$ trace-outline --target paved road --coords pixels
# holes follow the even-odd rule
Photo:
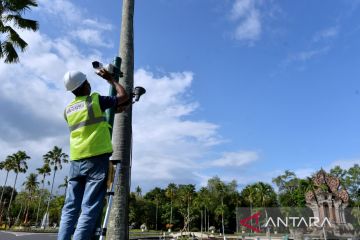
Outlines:
[[[56,240],[57,234],[55,233],[34,233],[16,232],[10,232],[0,231],[0,240]]]

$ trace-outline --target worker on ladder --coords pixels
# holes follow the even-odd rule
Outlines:
[[[122,104],[126,103],[129,99],[128,95],[122,86],[114,79],[113,75],[103,68],[96,73],[101,77],[106,80],[113,86],[117,93],[117,96],[102,96],[97,93],[91,93],[91,87],[87,79],[86,75],[78,71],[69,71],[64,76],[64,82],[67,91],[71,91],[76,97],[65,109],[64,116],[70,130],[70,157],[71,161],[68,187],[64,206],[62,212],[60,226],[58,236],[58,240],[70,240],[73,233],[73,239],[80,240],[87,240],[92,237],[97,220],[102,211],[103,202],[106,194],[106,185],[109,163],[109,159],[113,150],[110,136],[109,125],[106,121],[105,116],[105,110],[112,107],[116,108],[118,112],[123,110]]]

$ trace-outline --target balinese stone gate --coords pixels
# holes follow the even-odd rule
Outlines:
[[[345,208],[348,206],[349,196],[346,190],[341,188],[339,179],[326,173],[324,170],[320,170],[313,178],[313,183],[315,186],[315,191],[308,191],[306,194],[306,198],[307,206],[312,209],[314,216],[319,218],[322,223],[325,217],[333,224],[338,225],[342,225],[346,224],[345,212]]]
[[[325,230],[330,236],[343,237],[347,237],[352,240],[355,232],[352,224],[346,221],[345,210],[349,203],[349,194],[341,185],[339,179],[327,173],[323,170],[318,171],[312,179],[314,188],[306,193],[306,205],[313,211],[313,216],[319,219],[319,224],[323,223],[325,218],[330,222],[331,226],[325,223],[325,229],[320,229],[313,226],[311,235],[323,235]]]

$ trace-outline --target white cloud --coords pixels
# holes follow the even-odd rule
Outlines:
[[[292,63],[297,62],[302,62],[304,63],[314,58],[327,54],[331,49],[331,43],[330,45],[328,41],[337,37],[339,33],[339,26],[335,26],[316,32],[314,35],[312,39],[312,45],[309,50],[304,50],[290,55],[282,64],[282,66],[286,66]]]
[[[318,42],[323,40],[335,38],[339,33],[339,28],[338,26],[334,26],[320,31],[314,34],[313,40],[314,42]]]
[[[79,39],[83,42],[91,46],[109,47],[109,48],[113,46],[113,44],[105,41],[102,36],[102,32],[98,31],[100,30],[90,29],[79,29],[75,31],[72,31],[71,33],[72,37]]]
[[[2,110],[0,130],[2,133],[0,137],[0,160],[19,150],[25,150],[32,158],[29,162],[29,169],[28,173],[33,172],[42,165],[42,155],[57,145],[68,152],[68,130],[63,118],[63,109],[72,98],[72,94],[66,93],[63,84],[63,74],[69,69],[78,69],[86,73],[94,90],[106,95],[108,91],[108,85],[94,74],[90,64],[93,59],[103,60],[102,55],[84,54],[79,46],[70,39],[65,37],[53,39],[41,32],[25,32],[21,34],[29,44],[29,50],[20,54],[20,63],[12,65],[0,63],[0,105]],[[147,190],[155,185],[166,184],[172,181],[197,183],[195,172],[202,168],[196,161],[202,158],[211,147],[221,142],[218,132],[218,126],[212,123],[190,119],[191,114],[198,109],[199,104],[188,99],[194,74],[190,72],[169,73],[161,76],[156,76],[149,71],[138,69],[135,73],[135,85],[145,86],[147,92],[134,107],[133,123],[134,129],[134,156],[132,176],[132,181]],[[64,170],[57,174],[56,184],[61,184],[69,168],[65,166]],[[20,174],[18,187],[27,175]],[[9,182],[13,181],[14,175],[10,174]]]
[[[155,76],[150,72],[143,69],[140,69],[135,72],[135,85],[139,85],[145,87],[147,91],[145,95],[141,98],[140,102],[134,105],[134,144],[133,177],[133,186],[141,185],[145,190],[154,185],[161,186],[166,186],[169,182],[186,183],[198,183],[196,172],[201,169],[201,165],[197,161],[203,158],[207,151],[214,145],[220,142],[217,130],[219,126],[205,121],[196,121],[187,119],[197,108],[199,104],[186,99],[194,76],[191,72],[173,73],[163,76]]]
[[[257,152],[251,151],[240,151],[238,152],[228,152],[224,153],[222,157],[219,159],[213,161],[209,164],[210,166],[221,167],[240,167],[256,161],[260,158]]]
[[[62,30],[67,36],[78,40],[82,42],[91,46],[106,47],[111,48],[114,44],[106,38],[106,32],[112,31],[114,27],[109,23],[99,20],[93,17],[88,17],[86,12],[75,5],[71,1],[65,0],[39,0],[39,7],[35,10],[45,13],[50,14],[52,18],[58,18],[60,22],[57,24],[60,26],[64,25],[65,29]],[[69,32],[69,28],[73,30]]]
[[[256,7],[254,5],[255,3],[255,1],[251,0],[236,0],[231,11],[231,18],[235,20],[236,20],[245,16]]]
[[[64,0],[39,0],[38,3],[38,8],[33,9],[36,11],[47,13],[51,15],[51,17],[56,17],[54,16],[60,17],[66,24],[70,25],[73,23],[78,23],[82,21],[82,16],[83,14],[81,10],[72,3],[70,1]]]
[[[259,11],[253,10],[246,19],[242,22],[240,24],[236,29],[235,34],[236,39],[241,40],[251,40],[253,41],[258,39],[261,33],[261,25]]]
[[[305,63],[310,60],[317,57],[324,55],[328,53],[330,49],[330,46],[323,46],[325,47],[315,48],[310,50],[298,52],[291,55],[285,60],[283,61],[281,65],[284,67],[286,67],[291,64],[293,63],[300,62]]]
[[[252,42],[258,40],[261,34],[262,29],[261,16],[261,12],[257,6],[258,2],[257,0],[236,0],[232,8],[230,16],[234,21],[238,21],[236,29],[234,35],[235,39],[242,41],[247,41]]]
[[[105,95],[108,93],[108,85],[94,74],[90,63],[95,59],[104,62],[104,57],[99,53],[101,49],[94,47],[89,53],[87,40],[82,41],[83,46],[70,35],[59,33],[57,37],[51,37],[41,30],[37,32],[22,32],[21,36],[30,44],[26,52],[20,54],[20,63],[12,65],[0,63],[0,106],[2,110],[0,130],[2,134],[0,136],[0,160],[19,150],[25,150],[32,158],[29,162],[29,173],[42,166],[42,155],[57,145],[68,153],[68,130],[63,118],[63,109],[73,96],[65,91],[62,77],[67,70],[81,70],[87,75],[93,89]],[[258,159],[257,153],[248,152],[229,152],[209,166],[204,166],[203,162],[207,160],[213,147],[223,142],[219,134],[219,126],[209,121],[192,119],[192,115],[198,108],[200,104],[190,98],[191,85],[194,80],[194,73],[187,71],[173,73],[157,74],[139,68],[135,73],[135,86],[140,85],[145,87],[147,92],[133,108],[134,148],[133,153],[132,178],[133,186],[140,185],[145,191],[154,186],[166,186],[169,182],[184,183],[198,183],[200,175],[206,176],[206,171],[212,168],[216,170],[231,164],[239,166]],[[96,24],[96,20],[90,20],[75,6],[70,2],[57,0],[53,1],[41,0],[40,4],[49,17],[59,17],[75,31],[79,29],[105,31],[111,29],[111,25],[101,24],[96,28],[88,27]],[[68,165],[57,174],[55,185],[62,183],[64,177],[68,171]],[[18,187],[27,175],[22,174],[18,180]],[[11,173],[9,183],[15,177]],[[101,46],[99,41],[97,47]]]

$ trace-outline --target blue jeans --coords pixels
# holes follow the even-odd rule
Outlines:
[[[100,156],[98,157],[74,161],[71,161],[68,186],[65,202],[62,212],[60,226],[58,236],[58,240],[70,240],[73,233],[74,233],[73,240],[87,240],[93,237],[95,225],[99,216],[102,212],[103,204],[106,191],[106,184],[108,171],[109,157],[107,156]],[[74,231],[75,225],[76,226],[75,233]]]

